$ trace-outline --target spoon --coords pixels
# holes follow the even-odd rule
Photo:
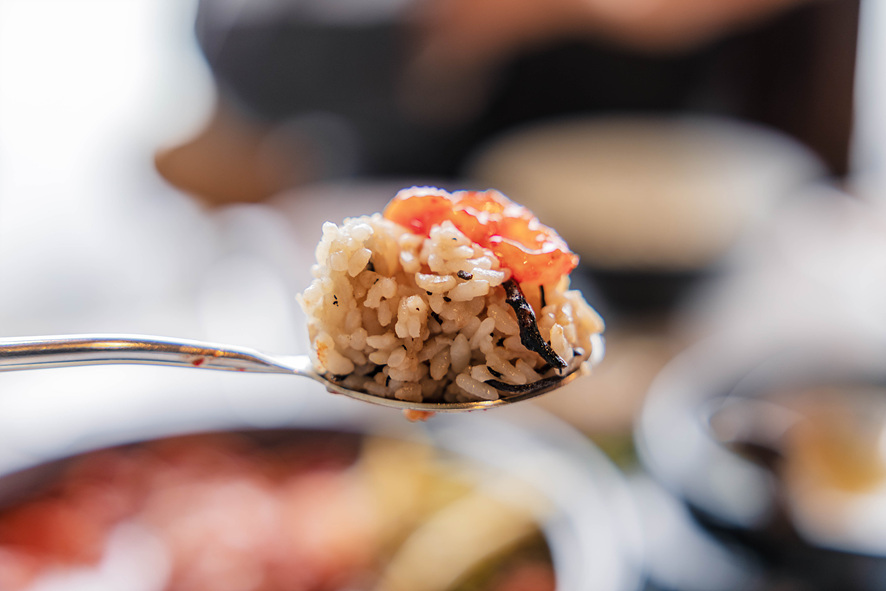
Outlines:
[[[100,334],[96,335],[47,336],[0,339],[0,371],[6,371],[91,365],[126,364],[159,365],[256,373],[276,373],[302,376],[319,382],[331,393],[344,395],[361,401],[398,409],[432,412],[449,412],[485,409],[527,400],[561,387],[586,373],[603,358],[604,342],[600,334],[593,337],[591,358],[566,375],[537,381],[538,387],[516,394],[501,392],[499,400],[482,400],[466,402],[412,402],[377,396],[364,392],[348,389],[328,379],[315,370],[308,355],[280,356],[267,355],[253,349],[174,338],[134,335]]]

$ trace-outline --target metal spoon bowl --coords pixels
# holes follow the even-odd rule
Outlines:
[[[544,379],[536,382],[540,386],[518,394],[502,392],[500,399],[463,402],[412,402],[377,396],[368,393],[345,388],[316,371],[308,355],[281,356],[270,355],[248,348],[166,337],[135,335],[98,334],[94,335],[45,336],[0,339],[0,371],[5,371],[112,364],[137,364],[258,373],[276,373],[302,376],[319,382],[331,393],[340,394],[365,402],[403,410],[414,410],[434,412],[450,412],[486,409],[527,400],[560,388],[580,376],[585,375],[602,359],[604,352],[604,339],[599,334],[593,337],[591,358],[558,380]]]

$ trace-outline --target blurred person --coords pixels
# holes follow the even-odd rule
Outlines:
[[[700,0],[428,0],[420,8],[423,13],[421,21],[427,28],[422,45],[425,50],[448,64],[482,65],[497,57],[512,53],[527,44],[572,34],[588,34],[646,50],[669,52],[689,48],[741,27],[746,27],[808,0],[723,0],[716,2]]]
[[[211,201],[259,200],[285,188],[316,180],[377,176],[457,180],[472,152],[487,139],[525,123],[578,114],[698,111],[736,116],[780,128],[814,147],[837,175],[846,171],[858,0],[494,0],[381,0],[366,2],[303,0],[251,3],[240,0],[201,0],[196,23],[197,36],[219,88],[219,108],[199,136],[157,154],[157,168],[171,183]]]
[[[649,53],[672,53],[685,51],[734,30],[752,25],[809,0],[725,0],[714,2],[698,0],[428,0],[418,7],[418,26],[422,29],[413,65],[416,70],[427,70],[428,77],[451,71],[473,72],[486,70],[529,47],[543,45],[559,39],[589,36]]]

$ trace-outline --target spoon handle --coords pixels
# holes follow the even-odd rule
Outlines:
[[[137,335],[98,334],[93,335],[45,336],[0,339],[0,371],[110,364],[140,364],[173,366],[220,370],[269,373],[277,373],[307,375],[310,371],[310,361],[307,356],[273,357],[251,349],[175,338]]]

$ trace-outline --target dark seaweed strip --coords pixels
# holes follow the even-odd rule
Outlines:
[[[536,392],[550,387],[555,385],[562,380],[566,376],[551,376],[553,377],[543,378],[534,382],[521,385],[510,384],[497,380],[488,380],[484,382],[497,390],[514,394],[522,394]]]
[[[537,353],[552,366],[561,369],[567,368],[567,364],[551,347],[541,336],[534,312],[528,303],[518,283],[513,278],[503,283],[506,293],[506,301],[515,311],[519,325],[521,342],[526,348]]]
[[[554,367],[549,363],[545,363],[545,364],[534,370],[540,375],[542,375]]]
[[[487,367],[487,369],[491,375],[495,376],[497,378],[501,378],[503,374],[491,368]]]
[[[543,285],[539,285],[540,297],[540,301],[541,307],[542,309],[547,306],[544,287]]]
[[[433,311],[430,312],[430,313],[432,317],[436,322],[442,326],[443,322],[442,319],[439,314]]]

